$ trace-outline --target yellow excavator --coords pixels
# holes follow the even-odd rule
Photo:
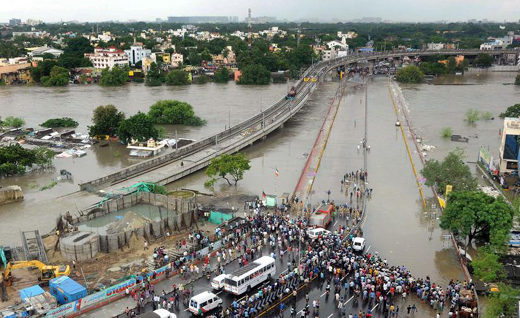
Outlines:
[[[13,277],[11,271],[12,269],[27,268],[33,267],[40,269],[40,276],[38,280],[43,283],[48,283],[48,281],[54,278],[62,276],[68,276],[70,273],[70,266],[68,265],[57,266],[47,265],[37,260],[33,260],[31,261],[15,261],[8,263],[6,267],[4,272],[2,273],[2,277],[6,285],[7,286],[11,286],[13,281]]]

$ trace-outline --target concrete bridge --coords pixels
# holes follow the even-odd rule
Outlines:
[[[302,77],[295,85],[297,94],[294,100],[282,99],[262,112],[226,130],[195,143],[182,147],[175,151],[128,167],[109,175],[80,184],[80,189],[94,192],[102,189],[108,192],[140,182],[153,182],[163,185],[173,182],[182,178],[209,165],[211,159],[221,155],[235,153],[261,139],[265,138],[272,132],[280,127],[300,110],[327,73],[337,67],[362,62],[390,58],[441,55],[456,55],[475,56],[482,52],[494,55],[516,54],[517,58],[520,51],[516,50],[485,51],[475,50],[444,50],[441,51],[386,52],[363,53],[353,54],[349,56],[315,64],[305,71]]]

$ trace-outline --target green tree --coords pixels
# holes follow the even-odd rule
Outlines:
[[[499,292],[493,293],[488,297],[486,308],[483,317],[486,318],[509,317],[513,317],[517,310],[517,305],[518,303],[517,299],[520,295],[520,290],[512,287],[506,284],[502,283],[498,285]]]
[[[189,77],[188,73],[182,70],[175,69],[175,70],[170,71],[166,76],[166,84],[169,85],[173,85],[177,86],[182,85],[188,85],[190,84]]]
[[[457,62],[455,58],[455,57],[452,56],[448,58],[447,65],[447,72],[450,74],[454,74],[457,70]]]
[[[78,122],[77,122],[71,118],[67,117],[62,117],[64,118],[58,118],[50,119],[41,124],[40,125],[40,126],[48,128],[69,127],[74,127],[78,126]]]
[[[479,53],[477,57],[474,61],[474,65],[478,67],[485,68],[491,67],[494,61],[493,57],[491,55],[484,53]]]
[[[468,240],[468,244],[476,237],[480,237],[489,242],[495,247],[502,249],[506,242],[507,235],[512,227],[514,211],[505,201],[502,197],[495,198],[479,191],[456,191],[449,194],[446,207],[441,217],[440,225],[442,229],[449,230],[459,237]]]
[[[208,78],[205,74],[202,74],[195,79],[197,79],[196,84],[200,84],[202,85],[208,83],[209,79]]]
[[[205,124],[205,121],[196,116],[192,106],[193,105],[175,100],[163,100],[157,102],[151,106],[148,114],[152,119],[155,124],[166,125],[195,125],[197,126]]]
[[[250,85],[268,85],[270,82],[270,72],[262,65],[256,64],[246,66],[242,69],[242,73],[237,84]]]
[[[105,87],[118,86],[122,86],[126,84],[128,77],[127,78],[128,71],[126,67],[122,67],[114,66],[111,70],[107,68],[103,70],[101,74],[100,85]]]
[[[126,144],[130,143],[132,139],[139,141],[146,141],[151,138],[157,141],[158,135],[158,131],[154,126],[153,119],[149,116],[139,111],[136,115],[132,116],[127,119],[122,121],[117,129],[119,140]]]
[[[21,117],[7,116],[9,117],[6,117],[3,123],[3,126],[14,128],[19,128],[25,125],[25,120]]]
[[[124,121],[125,117],[124,113],[119,111],[114,105],[108,105],[104,106],[99,106],[94,110],[93,115],[92,121],[94,125],[88,127],[90,137],[107,135],[110,136],[115,136],[118,128],[121,122]]]
[[[409,65],[401,69],[397,72],[396,79],[398,82],[412,84],[419,84],[423,82],[424,76],[423,72],[417,67],[413,65]]]
[[[447,155],[442,162],[432,159],[426,161],[424,167],[421,171],[421,173],[426,179],[425,185],[433,187],[440,193],[444,193],[447,185],[452,185],[454,190],[454,191],[477,190],[477,181],[473,176],[468,166],[463,163],[464,155],[462,149],[456,149]]]
[[[33,151],[35,155],[35,162],[33,162],[43,168],[48,167],[52,165],[52,161],[55,156],[55,154],[53,151],[46,147],[38,147],[33,150]]]
[[[70,78],[68,70],[66,68],[55,65],[52,68],[49,76],[44,76],[40,79],[43,85],[43,86],[47,87],[56,86],[65,86],[69,84],[69,78]]]
[[[10,145],[6,147],[0,147],[0,176],[9,176],[18,174],[22,174],[26,172],[26,168],[31,166],[37,162],[36,151],[23,148],[18,144]]]
[[[441,63],[435,62],[422,62],[419,67],[421,71],[425,74],[430,75],[442,75],[447,73],[447,69],[445,65]]]
[[[519,73],[516,77],[514,84],[516,85],[520,85],[520,75]]]
[[[234,155],[225,154],[211,160],[210,164],[206,170],[206,175],[212,179],[205,183],[207,185],[212,185],[217,181],[216,177],[219,177],[227,181],[228,185],[237,185],[238,181],[243,179],[243,175],[245,171],[250,170],[250,162],[247,158],[244,153],[238,153]]]
[[[474,270],[473,274],[478,280],[489,283],[492,282],[497,282],[505,277],[504,267],[500,260],[500,254],[497,254],[490,246],[487,246],[479,248],[477,256],[471,264]]]
[[[513,105],[508,107],[505,112],[502,113],[498,116],[502,118],[509,117],[517,118],[520,117],[520,103]]]
[[[151,86],[161,86],[164,82],[164,77],[161,72],[161,71],[158,66],[154,61],[150,66],[150,69],[146,77],[146,85]]]
[[[41,82],[41,78],[47,76],[49,76],[53,67],[57,65],[57,62],[53,60],[45,60],[38,62],[38,63],[36,67],[32,67],[30,71],[32,79],[37,83]]]
[[[225,67],[223,67],[215,72],[214,77],[214,81],[217,83],[227,83],[229,80],[229,70]]]

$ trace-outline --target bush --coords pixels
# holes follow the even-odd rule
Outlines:
[[[188,85],[190,84],[189,75],[188,73],[182,70],[173,70],[167,74],[166,77],[166,84],[169,85],[173,85],[177,86],[184,85]]]
[[[148,114],[155,124],[166,125],[181,125],[200,126],[206,124],[206,121],[195,115],[192,105],[175,100],[163,100],[157,102],[151,106]]]
[[[223,67],[215,72],[214,79],[215,82],[218,83],[228,83],[230,74],[227,68]]]
[[[401,69],[397,72],[396,79],[398,82],[410,84],[419,84],[423,82],[424,76],[423,72],[417,67],[413,65],[409,65]]]
[[[515,83],[513,84],[517,85],[520,85],[520,74],[516,76]]]
[[[453,135],[453,131],[451,127],[446,127],[441,130],[441,137],[444,139],[448,139]]]
[[[509,117],[520,117],[520,103],[513,105],[508,107],[505,112],[502,113],[498,116],[502,118]]]
[[[477,110],[469,109],[468,110],[466,113],[466,120],[468,123],[469,124],[473,124],[477,122],[479,120],[480,116],[479,112]]]
[[[287,82],[287,78],[283,75],[285,74],[279,74],[272,76],[273,83],[285,83]]]
[[[144,83],[145,81],[144,79],[140,77],[137,77],[132,80],[136,83]]]
[[[132,139],[139,141],[146,141],[151,138],[157,140],[159,132],[154,126],[154,123],[151,117],[139,111],[136,115],[132,116],[125,120],[121,122],[118,128],[118,136],[121,141],[126,144],[130,143]]]
[[[25,123],[24,119],[20,117],[19,117],[10,116],[6,117],[3,123],[4,126],[14,128],[19,128],[25,125]]]
[[[197,76],[196,84],[200,84],[202,85],[208,83],[209,80],[207,76],[203,74],[201,74],[198,78]]]
[[[48,128],[67,127],[74,127],[78,126],[78,122],[77,122],[71,118],[67,117],[62,117],[64,118],[58,118],[50,119],[41,124],[40,125],[40,126]]]

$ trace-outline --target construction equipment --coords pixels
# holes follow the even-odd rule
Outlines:
[[[12,269],[27,268],[33,267],[40,269],[40,276],[38,280],[43,283],[48,283],[48,281],[54,278],[64,276],[68,276],[70,273],[70,267],[67,265],[57,266],[47,265],[37,260],[33,260],[31,261],[19,261],[9,262],[2,274],[2,277],[4,281],[6,286],[11,286],[13,281],[13,277],[11,271]]]

